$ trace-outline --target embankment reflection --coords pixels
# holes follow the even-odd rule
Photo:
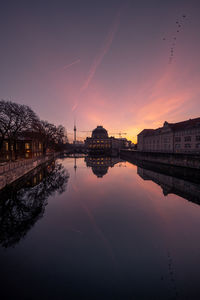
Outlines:
[[[150,180],[161,186],[164,196],[166,196],[169,194],[174,194],[193,202],[200,205],[200,182],[199,171],[190,169],[186,169],[182,168],[167,166],[156,165],[156,166],[149,163],[142,162],[134,162],[137,166],[137,172],[140,177],[144,180]],[[171,175],[174,174],[174,176]]]
[[[55,192],[62,193],[65,191],[69,176],[66,170],[62,165],[54,161],[50,163],[39,167],[32,172],[31,173],[0,191],[0,244],[4,247],[10,247],[16,245],[27,233],[34,224],[43,216],[48,197],[53,195]]]

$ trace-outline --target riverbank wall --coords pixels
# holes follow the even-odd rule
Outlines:
[[[38,166],[43,164],[53,159],[54,159],[60,155],[60,153],[53,153],[55,154],[47,155],[42,157],[31,159],[26,159],[14,162],[7,163],[3,164],[0,164],[0,190],[6,186],[7,185],[15,181],[26,174],[38,167]]]
[[[151,152],[143,152],[132,150],[121,150],[120,153],[121,157],[126,159],[132,159],[140,161],[145,161],[149,162],[175,166],[187,168],[199,169],[200,171],[200,155],[193,154],[177,153],[171,153]]]

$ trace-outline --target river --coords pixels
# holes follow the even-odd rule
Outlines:
[[[196,175],[182,176],[172,176],[174,170],[161,172],[150,166],[146,167],[128,162],[118,158],[100,157],[66,157],[49,163],[37,169],[0,192],[0,264],[1,280],[0,299],[53,299],[57,300],[68,299],[120,299],[124,300],[129,299],[200,299],[200,189],[200,181]]]

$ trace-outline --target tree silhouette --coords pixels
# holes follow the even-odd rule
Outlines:
[[[0,193],[0,244],[5,248],[15,246],[27,233],[36,222],[44,216],[45,207],[48,203],[48,198],[57,192],[60,194],[64,192],[66,188],[69,176],[67,170],[60,164],[53,161],[52,163],[42,167],[37,168],[37,170],[19,182],[4,189]]]

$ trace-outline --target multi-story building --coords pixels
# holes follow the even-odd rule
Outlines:
[[[36,139],[25,137],[19,137],[16,141],[16,145],[14,146],[14,142],[13,141],[9,141],[9,139],[5,139],[1,148],[0,155],[0,161],[6,161],[11,160],[16,158],[32,158],[40,156],[43,154],[43,145],[41,141],[35,138]],[[16,147],[15,152],[13,148]]]
[[[128,141],[125,139],[118,139],[114,137],[109,137],[108,134],[107,130],[101,126],[97,126],[97,128],[92,131],[92,135],[89,139],[89,137],[86,138],[85,143],[86,148],[90,154],[100,155],[104,154],[109,155],[114,155],[118,154],[120,149],[125,148],[127,144],[128,146]]]
[[[200,118],[196,118],[194,119],[190,119],[186,121],[176,123],[172,123],[164,122],[163,127],[156,129],[145,129],[138,134],[138,151],[156,152],[177,153],[200,153]]]

